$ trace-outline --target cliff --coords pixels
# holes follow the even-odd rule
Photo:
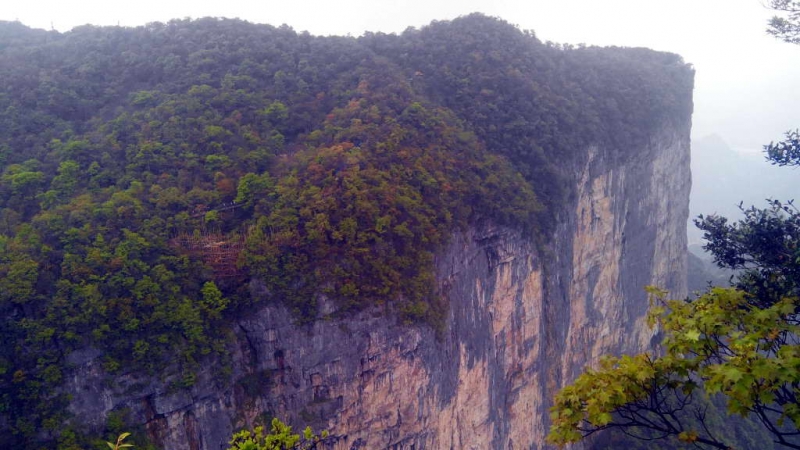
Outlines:
[[[542,250],[510,228],[483,225],[458,234],[437,258],[438,282],[448,290],[450,307],[443,336],[437,337],[430,328],[400,325],[370,310],[345,321],[321,321],[306,327],[293,327],[291,315],[283,307],[267,307],[237,323],[235,342],[230,347],[234,371],[229,379],[214,378],[210,365],[190,392],[171,393],[164,383],[125,375],[107,384],[98,360],[80,361],[67,383],[68,392],[79,393],[69,408],[81,422],[100,424],[101,413],[128,407],[134,423],[145,423],[149,434],[166,449],[216,449],[224,447],[233,429],[250,425],[264,414],[330,430],[333,449],[424,448],[544,448],[550,398],[561,385],[605,353],[637,352],[650,347],[653,333],[642,320],[648,306],[643,286],[650,284],[667,288],[674,296],[686,295],[686,223],[690,185],[688,118],[674,126],[664,126],[648,146],[623,163],[608,161],[602,148],[590,148],[578,174],[577,194],[551,243]]]
[[[0,343],[0,447],[78,446],[121,429],[143,430],[161,449],[224,449],[233,430],[279,419],[330,431],[330,449],[543,448],[551,399],[558,388],[604,354],[650,349],[655,334],[643,322],[648,303],[643,287],[652,283],[680,297],[686,294],[686,234],[693,71],[676,55],[639,49],[570,47],[544,43],[506,23],[477,14],[394,35],[368,34],[359,38],[313,37],[306,33],[231,20],[176,21],[133,29],[82,27],[68,33],[20,31],[21,25],[0,24]]]

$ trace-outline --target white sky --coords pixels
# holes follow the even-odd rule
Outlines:
[[[533,29],[540,39],[576,44],[610,45],[653,48],[680,54],[697,69],[693,136],[700,137],[716,132],[735,148],[744,151],[758,151],[764,143],[781,138],[784,131],[800,127],[800,46],[781,43],[765,33],[766,23],[772,12],[764,8],[760,0],[379,0],[183,0],[0,0],[0,20],[18,20],[29,26],[64,31],[83,24],[132,26],[175,18],[213,16],[236,17],[257,23],[288,24],[298,31],[307,30],[313,34],[350,34],[356,37],[366,31],[401,32],[409,26],[419,27],[433,20],[444,20],[477,11],[502,18],[525,29]]]

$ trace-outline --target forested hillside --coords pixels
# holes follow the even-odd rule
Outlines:
[[[61,439],[66,449],[73,435],[64,431],[67,398],[58,390],[72,351],[85,347],[102,351],[106,371],[141,370],[157,375],[167,364],[179,364],[187,374],[176,389],[192,385],[192,369],[207,355],[221,351],[230,318],[248,314],[262,302],[282,302],[292,308],[297,325],[377,305],[400,320],[440,326],[447,304],[434,279],[435,255],[454,231],[484,220],[520,228],[543,243],[553,231],[563,202],[570,197],[572,167],[589,145],[628,159],[656,128],[692,109],[675,94],[686,90],[683,61],[676,55],[633,49],[576,48],[550,44],[499,20],[473,15],[396,35],[368,34],[359,38],[317,37],[288,28],[217,19],[186,20],[135,28],[82,26],[64,34],[30,29],[18,23],[0,23],[0,412],[0,444],[23,448],[40,439]],[[319,312],[319,299],[330,299],[336,309]]]

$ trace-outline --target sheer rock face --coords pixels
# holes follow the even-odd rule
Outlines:
[[[686,295],[686,229],[690,183],[689,160],[689,117],[682,122],[662,127],[646,148],[638,149],[622,162],[600,148],[589,148],[575,172],[576,193],[552,240],[540,248],[514,230],[486,225],[458,234],[438,257],[438,281],[449,296],[450,310],[445,329],[439,336],[430,328],[398,324],[377,311],[366,311],[345,321],[320,321],[308,327],[294,327],[289,313],[281,307],[266,307],[237,324],[231,350],[232,373],[221,376],[212,364],[204,368],[191,390],[170,390],[166,382],[134,375],[119,376],[109,384],[95,352],[71,355],[76,368],[66,387],[74,396],[71,408],[78,421],[100,428],[108,411],[128,407],[132,421],[144,424],[150,436],[165,449],[224,449],[233,430],[273,417],[330,431],[330,449],[515,449],[544,447],[550,401],[557,389],[605,353],[638,352],[650,348],[654,333],[643,323],[648,303],[643,287],[651,283],[667,289],[676,297]]]

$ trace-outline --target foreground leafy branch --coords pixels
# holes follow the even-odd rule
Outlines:
[[[800,391],[800,347],[798,343],[799,330],[796,322],[797,298],[786,298],[769,307],[760,308],[751,304],[742,290],[716,288],[694,301],[663,301],[663,292],[658,297],[659,306],[652,308],[651,317],[659,321],[666,335],[663,356],[657,357],[647,354],[603,359],[598,370],[589,370],[557,395],[552,410],[553,425],[548,440],[556,444],[575,442],[600,430],[617,428],[634,437],[647,440],[671,437],[705,448],[733,448],[730,438],[710,429],[705,410],[708,403],[696,401],[696,397],[723,394],[727,399],[728,412],[744,416],[755,416],[772,435],[775,443],[788,448],[799,448],[800,409],[797,402]]]

